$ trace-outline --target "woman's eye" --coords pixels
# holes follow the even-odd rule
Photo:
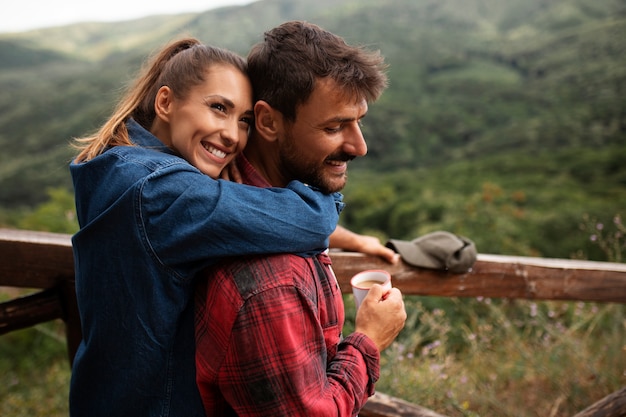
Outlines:
[[[248,125],[249,126],[251,126],[253,122],[253,118],[251,117],[243,117],[239,120],[242,122]]]
[[[220,103],[214,103],[210,105],[212,106],[211,107],[221,112],[226,112],[226,106]]]

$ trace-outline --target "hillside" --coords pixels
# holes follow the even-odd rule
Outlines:
[[[309,20],[345,37],[349,41],[380,49],[390,65],[391,86],[379,102],[371,106],[364,128],[369,148],[368,157],[353,163],[353,170],[374,172],[390,181],[397,181],[396,172],[408,172],[423,182],[430,182],[429,171],[445,177],[447,172],[479,172],[480,181],[518,183],[532,173],[567,178],[578,202],[569,205],[572,222],[586,210],[580,201],[590,200],[602,188],[613,190],[610,198],[601,190],[596,211],[610,217],[626,207],[626,164],[618,162],[626,158],[626,4],[621,0],[319,0],[262,0],[245,6],[229,7],[196,14],[157,16],[120,23],[88,23],[0,36],[0,202],[0,208],[7,210],[37,205],[47,198],[46,189],[52,186],[71,187],[67,165],[73,154],[68,145],[70,139],[94,130],[107,116],[122,87],[154,48],[185,33],[244,54],[265,30],[288,19]],[[401,195],[403,187],[395,187],[393,197],[409,205],[413,195]],[[360,177],[356,174],[345,194],[359,193]],[[395,229],[381,221],[369,227],[388,233]],[[447,189],[473,192],[452,179]],[[424,230],[424,223],[420,229],[400,228],[405,234]],[[365,227],[353,217],[351,226],[359,229]]]

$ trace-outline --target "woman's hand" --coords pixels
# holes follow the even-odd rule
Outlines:
[[[335,231],[330,237],[330,247],[341,249],[348,251],[360,252],[366,254],[380,257],[389,263],[394,264],[398,263],[400,259],[400,255],[396,253],[391,249],[383,245],[377,237],[373,236],[363,235],[352,232],[342,226],[338,225]]]

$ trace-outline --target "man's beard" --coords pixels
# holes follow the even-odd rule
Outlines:
[[[345,174],[339,176],[323,175],[327,172],[324,161],[321,165],[313,164],[307,161],[303,154],[298,150],[293,137],[288,136],[284,142],[284,146],[280,148],[279,152],[281,168],[285,172],[287,180],[298,180],[304,183],[317,188],[326,194],[340,191],[344,187],[348,176]],[[338,152],[326,158],[326,160],[347,161],[354,159],[354,156],[342,152]]]

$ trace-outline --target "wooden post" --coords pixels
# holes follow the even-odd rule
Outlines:
[[[82,338],[82,331],[75,289],[75,281],[73,275],[72,278],[64,281],[60,286],[59,291],[63,306],[63,318],[66,328],[66,339],[68,350],[68,356],[70,367],[72,366],[75,355]]]

